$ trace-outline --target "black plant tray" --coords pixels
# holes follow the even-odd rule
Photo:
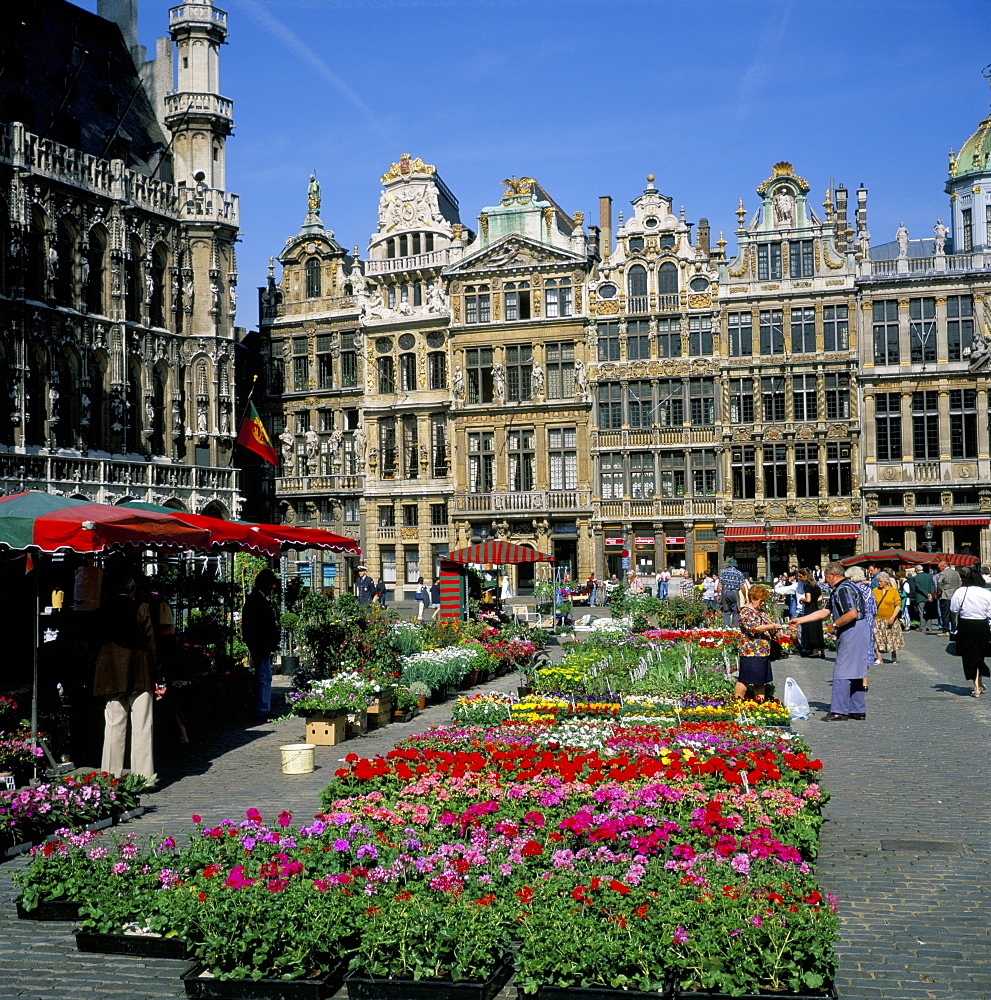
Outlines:
[[[75,921],[79,919],[82,903],[78,901],[61,899],[38,902],[37,906],[30,910],[25,910],[19,899],[16,903],[17,918],[28,920],[43,921]]]
[[[616,989],[605,987],[560,987],[545,985],[538,988],[536,996],[539,1000],[669,1000],[672,996],[669,989],[658,991],[641,991]],[[524,995],[520,990],[519,995],[522,1000]]]
[[[133,935],[97,933],[78,930],[75,934],[78,951],[126,955],[139,957],[185,959],[190,957],[185,939],[150,935]]]
[[[504,961],[488,980],[460,982],[433,978],[410,980],[349,973],[345,980],[350,1000],[492,1000],[512,975],[514,967],[510,961]]]
[[[836,986],[831,985],[819,991],[803,991],[799,992],[763,990],[753,993],[748,993],[735,997],[734,1000],[837,1000]],[[730,995],[722,992],[711,992],[676,989],[672,995],[673,1000],[729,1000]]]
[[[205,966],[198,964],[181,976],[186,996],[203,1000],[326,1000],[339,990],[344,979],[345,965],[342,961],[338,966],[318,978],[302,979],[220,979],[204,974]]]

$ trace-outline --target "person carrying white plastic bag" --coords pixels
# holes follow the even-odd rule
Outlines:
[[[802,720],[807,719],[810,713],[810,705],[802,689],[792,677],[786,677],[783,700],[784,707],[788,708],[791,720]]]

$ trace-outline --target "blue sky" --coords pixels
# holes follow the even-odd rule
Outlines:
[[[501,197],[501,180],[513,174],[536,177],[567,213],[580,209],[595,224],[600,194],[612,195],[615,215],[643,190],[648,172],[691,222],[707,216],[715,239],[723,229],[732,246],[738,196],[751,211],[758,203],[754,191],[778,160],[789,160],[810,183],[817,212],[831,178],[853,190],[862,183],[869,187],[868,226],[875,244],[890,241],[901,220],[915,237],[930,236],[937,216],[947,222],[946,152],[958,149],[988,112],[991,91],[980,70],[991,61],[991,18],[986,0],[834,0],[830,3],[764,0],[228,0],[230,43],[222,52],[221,92],[234,100],[235,136],[228,145],[228,187],[241,196],[240,286],[243,293],[265,282],[267,262],[299,228],[305,215],[307,176],[315,169],[323,189],[322,220],[345,247],[364,247],[375,228],[380,176],[404,151],[433,164],[460,201],[462,219],[475,229],[478,212]],[[140,36],[149,49],[166,30],[168,1],[140,0]],[[246,308],[237,319],[251,325],[257,318]]]

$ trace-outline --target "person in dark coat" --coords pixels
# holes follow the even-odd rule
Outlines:
[[[355,595],[359,604],[365,607],[369,606],[372,602],[376,593],[376,585],[369,575],[365,566],[361,565],[358,568],[358,575],[355,584]]]
[[[249,664],[254,672],[256,689],[255,713],[258,721],[269,721],[271,707],[272,655],[280,647],[281,631],[278,619],[269,598],[277,585],[277,578],[271,569],[263,569],[256,576],[253,588],[244,602],[241,625],[242,637],[249,650]]]
[[[382,609],[386,608],[388,596],[386,584],[383,578],[381,576],[376,583],[374,591],[374,597]]]

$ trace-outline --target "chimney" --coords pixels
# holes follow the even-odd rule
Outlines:
[[[848,227],[847,213],[848,195],[847,189],[841,185],[835,190],[836,212],[836,225],[837,243],[841,248],[845,248],[846,244],[846,231]]]
[[[696,242],[696,248],[702,250],[707,259],[710,255],[711,250],[710,245],[710,226],[707,218],[699,218]]]
[[[599,200],[600,222],[600,248],[601,258],[604,263],[609,261],[611,255],[612,239],[612,201],[611,196],[600,196]]]

